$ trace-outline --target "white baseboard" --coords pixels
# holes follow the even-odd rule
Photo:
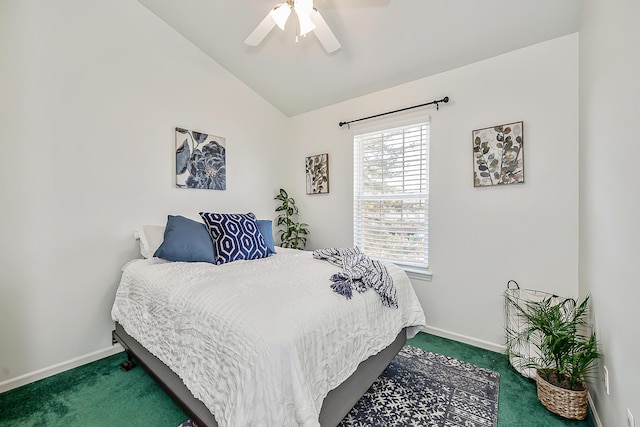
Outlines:
[[[100,350],[63,362],[29,373],[20,376],[15,378],[0,382],[0,393],[43,379],[48,377],[98,360],[118,353],[124,350],[121,345],[117,344],[110,347]]]
[[[427,333],[449,339],[471,345],[477,347],[496,352],[500,353],[504,353],[507,348],[503,345],[497,344],[471,337],[452,332],[438,328],[428,326],[427,325],[423,331]]]
[[[595,422],[597,427],[603,427],[603,425],[600,419],[599,418],[595,405],[593,401],[590,392],[588,395],[588,402]]]

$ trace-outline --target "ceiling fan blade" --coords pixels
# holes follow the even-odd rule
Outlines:
[[[319,12],[314,8],[310,16],[312,21],[316,26],[316,27],[313,31],[327,52],[330,53],[334,52],[342,47],[339,42]]]
[[[270,13],[269,13],[245,40],[244,43],[251,46],[258,46],[271,30],[276,26],[276,22],[273,18]]]

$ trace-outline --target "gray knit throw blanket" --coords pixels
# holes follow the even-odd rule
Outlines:
[[[352,297],[353,289],[361,293],[371,288],[378,293],[384,306],[398,308],[397,294],[393,281],[386,268],[380,261],[373,260],[361,252],[358,247],[353,248],[326,248],[313,251],[313,257],[317,259],[326,260],[332,264],[342,268],[342,272],[331,276],[331,288],[348,299]]]

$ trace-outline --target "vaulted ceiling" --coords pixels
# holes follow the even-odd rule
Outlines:
[[[446,71],[520,48],[578,31],[582,0],[315,0],[315,5],[343,47],[328,55],[312,32],[296,44],[295,37],[296,22],[291,16],[284,31],[274,28],[257,48],[245,45],[244,40],[280,0],[137,0],[286,115],[293,116],[365,94]]]

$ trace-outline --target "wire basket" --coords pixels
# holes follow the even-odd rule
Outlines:
[[[528,378],[536,379],[536,369],[530,366],[541,359],[538,347],[540,340],[540,335],[535,333],[526,339],[523,335],[523,331],[528,327],[528,323],[519,312],[516,306],[525,309],[527,302],[538,302],[548,298],[558,301],[564,300],[564,298],[543,291],[528,289],[521,289],[515,280],[508,280],[504,296],[506,343],[506,351],[509,357],[510,364],[522,375]]]

